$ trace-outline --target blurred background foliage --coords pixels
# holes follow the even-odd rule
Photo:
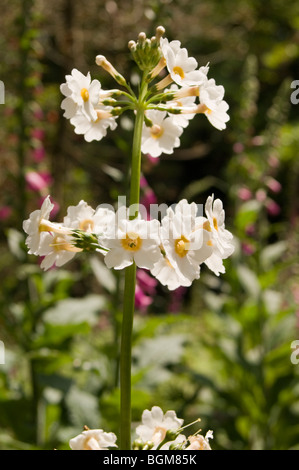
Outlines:
[[[134,330],[133,369],[133,421],[138,423],[143,409],[156,405],[174,410],[188,422],[200,417],[203,430],[214,429],[214,449],[299,449],[299,366],[291,362],[291,342],[298,339],[299,285],[298,249],[299,199],[299,106],[291,103],[291,82],[299,78],[299,3],[292,0],[241,1],[109,0],[53,0],[50,4],[44,0],[2,0],[0,23],[0,78],[5,85],[5,104],[1,105],[0,148],[1,170],[0,216],[1,226],[0,251],[1,286],[0,337],[5,346],[5,364],[0,365],[0,449],[68,449],[68,439],[81,432],[84,425],[118,433],[118,338],[121,319],[122,275],[107,270],[99,257],[81,255],[62,269],[42,273],[37,261],[26,254],[22,223],[48,193],[54,199],[57,221],[63,217],[67,207],[84,199],[94,207],[101,203],[116,203],[118,195],[126,193],[132,129],[131,115],[122,119],[118,128],[99,143],[86,143],[62,116],[59,85],[74,67],[100,80],[105,88],[116,87],[111,78],[95,66],[95,54],[105,54],[119,71],[134,82],[137,72],[128,52],[127,43],[143,30],[150,36],[161,23],[166,29],[166,38],[180,40],[201,66],[210,61],[210,76],[225,87],[231,119],[225,132],[216,131],[203,117],[194,119],[183,134],[180,148],[154,162],[144,156],[142,197],[144,202],[174,203],[183,197],[201,204],[211,192],[224,201],[227,228],[235,235],[236,249],[234,256],[225,262],[227,273],[217,278],[203,268],[201,278],[188,289],[179,289],[172,294],[139,271]]]

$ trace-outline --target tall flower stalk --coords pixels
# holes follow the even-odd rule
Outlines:
[[[228,104],[223,100],[224,88],[216,85],[214,80],[207,78],[208,66],[198,67],[197,62],[178,41],[169,41],[163,38],[164,28],[158,27],[154,38],[148,39],[144,33],[140,33],[137,42],[130,41],[129,46],[132,56],[142,73],[137,96],[125,79],[103,55],[96,56],[96,63],[113,77],[121,89],[103,90],[100,81],[91,79],[90,74],[84,75],[76,69],[66,76],[66,82],[61,85],[61,91],[64,96],[61,106],[74,128],[75,133],[84,135],[85,141],[100,140],[117,127],[117,118],[126,111],[133,111],[135,119],[130,170],[130,206],[116,212],[100,205],[95,211],[84,201],[69,207],[62,223],[49,221],[53,205],[48,195],[40,209],[33,212],[23,224],[29,253],[44,257],[40,268],[47,269],[62,266],[82,251],[97,252],[102,255],[107,268],[125,269],[125,280],[120,352],[120,449],[131,450],[131,373],[132,335],[135,304],[136,268],[148,269],[152,275],[170,290],[183,286],[187,287],[200,277],[201,264],[205,264],[217,276],[226,271],[222,261],[233,253],[232,234],[225,228],[223,203],[212,195],[207,200],[204,207],[206,216],[203,215],[203,206],[182,199],[175,207],[168,208],[160,220],[141,213],[140,198],[140,178],[142,153],[148,153],[155,159],[163,153],[171,154],[180,144],[180,136],[190,121],[198,114],[204,114],[212,125],[220,130],[226,128]],[[209,448],[208,443],[194,436],[187,441],[177,428],[183,420],[177,420],[174,410],[164,414],[159,407],[153,407],[152,412],[146,412],[144,418],[147,423],[149,415],[153,425],[153,431],[145,426],[139,427],[140,439],[132,445],[134,449],[159,448],[171,442],[178,448]],[[115,439],[100,430],[93,432],[85,430],[74,445],[87,449],[102,449],[115,445]]]
[[[125,279],[123,313],[120,355],[120,445],[121,449],[131,449],[131,359],[132,337],[133,322],[135,303],[136,275],[136,265],[135,262],[126,268]],[[131,168],[130,203],[130,207],[136,208],[139,203],[140,193],[141,146],[142,133],[145,108],[144,97],[147,91],[147,85],[143,79],[140,94],[136,109],[136,116],[134,130],[132,153]],[[135,218],[135,213],[131,213],[129,218]]]

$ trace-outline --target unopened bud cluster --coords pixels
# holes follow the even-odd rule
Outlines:
[[[165,29],[160,25],[156,30],[156,35],[150,39],[146,37],[146,34],[142,32],[139,34],[137,42],[133,41],[133,40],[129,42],[128,46],[131,52],[133,58],[140,70],[146,72],[150,72],[158,63],[162,55],[160,47],[160,40],[164,33],[165,33]]]

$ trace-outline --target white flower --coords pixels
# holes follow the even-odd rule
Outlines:
[[[212,125],[219,130],[222,130],[226,128],[226,123],[230,118],[227,113],[229,106],[226,101],[223,100],[224,94],[224,87],[221,85],[216,85],[214,79],[208,79],[200,88],[199,99],[203,112]]]
[[[189,204],[186,200],[181,200],[176,206],[174,211],[170,206],[161,222],[161,240],[166,253],[166,256],[172,266],[179,271],[181,276],[191,284],[194,279],[198,279],[200,274],[200,266],[205,260],[211,256],[213,250],[210,241],[210,233],[205,227],[205,219],[202,217],[197,217],[197,205],[194,203]],[[181,285],[187,285],[186,283]]]
[[[141,440],[145,443],[149,441],[153,443],[154,445],[153,449],[156,449],[166,436],[166,432],[169,430],[174,431],[178,431],[181,427],[183,423],[183,419],[177,418],[175,411],[169,410],[164,415],[161,408],[157,406],[153,406],[151,410],[144,410],[142,416],[142,424],[136,427],[136,433]],[[161,449],[167,449],[174,442],[171,441],[164,445],[163,445]]]
[[[172,265],[166,256],[162,256],[159,261],[155,263],[154,267],[151,270],[151,274],[163,285],[167,287],[171,291],[176,289],[181,286],[189,287],[191,285],[191,281],[186,277],[183,274],[178,268],[177,265]]]
[[[113,223],[115,219],[115,214],[112,210],[103,207],[99,207],[96,211],[82,199],[76,206],[69,206],[67,210],[67,215],[65,216],[63,221],[64,225],[74,230],[81,230],[89,233],[93,233],[99,236],[104,234],[108,229],[107,225]]]
[[[113,432],[107,433],[100,429],[96,429],[94,430],[85,430],[80,434],[69,441],[69,444],[72,450],[109,450],[110,447],[117,447],[116,442],[117,437]]]
[[[109,248],[109,250],[104,259],[108,268],[122,269],[130,265],[135,262],[138,267],[147,269],[151,269],[156,261],[157,262],[162,255],[159,247],[160,243],[159,233],[160,223],[156,220],[146,221],[139,218],[132,220],[121,218],[117,221],[115,238],[108,238],[103,240],[103,246]]]
[[[208,66],[200,67],[200,69],[196,70],[198,65],[196,59],[192,57],[188,57],[188,53],[187,49],[181,47],[180,41],[175,40],[170,42],[165,38],[160,38],[160,45],[163,55],[166,60],[166,65],[172,80],[180,86],[189,85],[198,85],[205,82],[208,71]]]
[[[66,83],[63,83],[60,87],[61,92],[66,98],[62,101],[61,106],[65,111],[64,117],[71,119],[79,110],[88,120],[97,118],[96,112],[94,108],[99,102],[101,87],[100,81],[96,80],[91,81],[90,72],[86,76],[76,69],[72,69],[71,75],[66,75]]]
[[[218,103],[216,103],[214,109],[209,110],[204,113],[209,121],[216,129],[221,130],[225,129],[226,127],[226,123],[230,118],[227,112],[229,108],[229,106],[226,101],[223,100]]]
[[[26,244],[29,249],[28,254],[36,254],[39,249],[41,241],[45,235],[45,232],[40,230],[40,225],[42,221],[48,221],[51,212],[54,207],[50,200],[50,196],[47,196],[44,200],[40,210],[36,210],[30,214],[29,218],[23,222],[23,229],[28,235],[26,240]]]
[[[170,108],[180,109],[181,108],[190,108],[194,107],[195,99],[196,101],[196,95],[192,96],[187,96],[180,99],[175,99],[172,101],[167,101],[167,107]],[[193,119],[196,113],[192,113],[188,114],[171,114],[173,121],[173,123],[185,129],[189,124],[189,120]],[[174,83],[169,90],[165,90],[166,92],[169,91],[174,92],[178,90],[178,86]]]
[[[111,114],[112,107],[99,105],[94,109],[95,113],[91,119],[81,112],[77,112],[70,120],[71,124],[76,128],[74,130],[76,134],[84,134],[84,138],[88,143],[94,140],[99,141],[106,136],[108,127],[112,129],[110,130],[114,130],[117,126],[116,117]]]
[[[146,113],[147,117],[153,122],[153,127],[147,127],[144,123],[142,136],[141,151],[145,154],[149,154],[153,157],[158,157],[163,153],[172,154],[175,148],[179,147],[180,143],[180,137],[183,131],[182,127],[178,126],[174,121],[173,116],[167,116],[166,111],[148,110]]]
[[[191,444],[184,449],[186,450],[211,450],[210,444],[209,443],[209,439],[213,439],[213,433],[212,431],[208,431],[204,437],[201,435],[197,435],[189,436],[188,439],[190,443]]]
[[[28,236],[26,240],[26,244],[29,249],[29,254],[32,254],[44,257],[41,264],[41,268],[46,270],[55,265],[60,267],[74,257],[76,253],[82,251],[81,249],[74,247],[70,228],[60,224],[49,221],[49,215],[54,206],[50,201],[49,195],[44,201],[40,210],[36,210],[31,214],[29,219],[23,222],[23,227]]]
[[[95,221],[98,228],[95,232],[100,239],[106,237],[106,238],[115,236],[115,227],[116,215],[113,209],[101,205],[96,208],[94,216]]]
[[[85,202],[86,201],[81,200],[76,206],[69,206],[67,210],[67,214],[64,218],[63,224],[73,229],[78,229],[92,233],[94,232],[94,213],[95,213],[94,209]]]
[[[74,230],[81,230],[86,232],[95,234],[97,236],[99,245],[103,245],[102,241],[110,237],[115,237],[115,212],[107,207],[100,206],[95,210],[84,201],[82,200],[75,206],[69,206],[67,210],[67,214],[64,218],[64,225]],[[97,248],[96,251],[106,254],[106,250],[102,250],[101,248]]]
[[[233,235],[229,231],[225,229],[225,214],[222,202],[219,198],[214,201],[214,195],[208,197],[205,206],[205,211],[209,224],[209,228],[211,235],[211,241],[213,248],[212,255],[204,263],[217,275],[225,272],[225,269],[222,260],[230,256],[234,252],[234,247],[231,241],[233,239]]]
[[[47,270],[53,267],[53,266],[60,267],[65,264],[69,261],[78,253],[82,251],[80,248],[76,248],[73,244],[73,238],[69,235],[46,233],[44,238],[43,238],[38,251],[36,254],[43,257],[43,259],[40,265],[42,269]]]

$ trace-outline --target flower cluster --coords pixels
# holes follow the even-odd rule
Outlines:
[[[216,84],[214,78],[208,78],[209,65],[199,67],[195,58],[189,57],[187,49],[182,47],[180,41],[163,38],[164,28],[160,27],[156,31],[156,35],[151,40],[146,38],[145,33],[140,33],[137,43],[130,41],[129,46],[133,57],[139,67],[142,71],[148,84],[154,81],[144,98],[144,104],[145,113],[141,149],[144,154],[149,154],[154,158],[159,157],[162,153],[171,154],[180,144],[180,137],[190,120],[199,113],[204,114],[213,126],[220,130],[224,130],[229,117],[227,113],[229,107],[224,99],[224,87]],[[92,80],[89,71],[86,76],[76,69],[72,70],[71,75],[66,75],[66,82],[61,85],[61,91],[64,96],[61,106],[64,111],[64,115],[74,127],[75,133],[84,135],[85,141],[100,140],[107,134],[108,127],[113,131],[117,126],[117,117],[129,109],[134,111],[138,104],[138,100],[130,85],[125,79],[103,55],[98,55],[95,63],[105,69],[126,91],[119,89],[103,90],[100,81],[96,79]],[[160,75],[164,72],[165,76],[160,80]]]
[[[40,209],[33,212],[23,224],[23,229],[27,233],[26,244],[31,254],[43,257],[41,267],[46,270],[54,266],[61,266],[69,261],[78,253],[84,251],[96,251],[102,254],[107,267],[119,270],[125,268],[135,262],[137,267],[149,270],[151,274],[171,291],[181,286],[190,286],[194,279],[199,279],[201,263],[205,263],[216,275],[226,272],[222,261],[233,253],[232,235],[225,227],[225,216],[221,200],[208,197],[205,206],[206,216],[198,215],[198,206],[194,203],[189,203],[184,199],[174,206],[168,208],[161,220],[142,218],[140,214],[134,219],[130,219],[128,209],[122,205],[116,213],[112,207],[100,206],[95,210],[83,200],[76,206],[70,206],[67,210],[67,214],[61,223],[51,222],[49,219],[53,206],[49,196],[44,201]]]
[[[142,417],[142,424],[138,425],[136,429],[136,438],[133,443],[133,450],[211,450],[209,439],[213,439],[213,431],[208,431],[205,436],[200,434],[201,430],[194,434],[187,437],[182,433],[183,429],[188,426],[182,427],[183,419],[177,417],[173,410],[168,411],[164,414],[161,408],[157,406],[153,406],[151,410],[144,410]],[[90,430],[85,426],[84,431],[80,434],[70,440],[69,445],[72,450],[106,450],[117,447],[116,440],[118,439],[114,433],[107,433],[100,429]]]

